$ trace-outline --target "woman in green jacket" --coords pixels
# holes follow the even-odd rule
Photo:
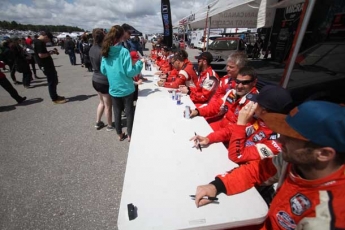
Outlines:
[[[128,141],[130,141],[134,117],[133,95],[135,90],[133,82],[133,77],[138,74],[139,74],[143,66],[143,59],[139,61],[133,66],[129,52],[129,51],[120,44],[123,40],[124,31],[122,27],[117,24],[110,29],[103,42],[102,46],[102,50],[101,73],[108,77],[109,87],[109,93],[112,98],[115,121],[115,128],[120,141],[124,140],[127,136],[126,134],[122,132],[121,117],[121,112],[125,109],[127,120]]]

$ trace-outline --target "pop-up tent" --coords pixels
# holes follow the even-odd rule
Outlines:
[[[285,0],[278,2],[278,0],[216,0],[207,6],[206,6],[195,11],[183,19],[179,20],[179,25],[188,25],[192,28],[206,28],[206,20],[208,17],[207,27],[212,28],[255,28],[270,27],[272,26],[275,15],[276,8],[283,8],[287,6],[296,4],[305,1],[303,0]]]

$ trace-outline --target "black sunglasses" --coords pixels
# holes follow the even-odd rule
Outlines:
[[[242,80],[235,79],[235,83],[238,84],[247,85],[254,81],[254,79],[241,81]]]

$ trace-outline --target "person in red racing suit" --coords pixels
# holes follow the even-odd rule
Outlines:
[[[237,122],[231,126],[230,141],[229,140],[228,155],[229,159],[238,164],[245,163],[252,160],[258,160],[271,157],[281,152],[281,145],[276,140],[279,135],[267,127],[261,118],[265,113],[270,112],[285,114],[287,114],[291,107],[292,103],[292,99],[289,92],[281,87],[271,85],[267,85],[262,88],[259,94],[248,94],[247,99],[251,101],[239,111]],[[205,145],[209,143],[208,138],[197,135],[190,140],[194,140],[197,144]]]
[[[214,103],[208,105],[204,107],[200,107],[196,109],[191,111],[191,117],[198,115],[206,117],[217,116],[221,116],[221,119],[215,122],[210,123],[210,125],[214,131],[206,137],[209,139],[209,143],[221,142],[225,142],[229,141],[231,135],[232,129],[232,125],[236,123],[239,111],[250,101],[246,99],[246,94],[250,93],[254,94],[258,92],[255,86],[257,79],[255,70],[251,67],[244,67],[240,69],[240,70],[236,79],[236,90],[234,89],[229,90],[223,97],[212,101]]]
[[[226,93],[228,91],[235,88],[236,86],[235,80],[237,76],[239,71],[242,67],[246,66],[247,60],[247,56],[242,52],[235,52],[228,56],[226,68],[227,74],[221,78],[220,79],[219,85],[217,89],[215,94],[212,97],[208,103],[212,103],[213,100],[216,100],[223,97]],[[208,120],[207,116],[205,120]]]
[[[198,57],[198,70],[199,74],[197,83],[195,88],[191,88],[181,85],[179,89],[183,93],[190,95],[190,98],[194,103],[197,107],[203,104],[208,102],[212,97],[216,91],[219,85],[219,79],[218,74],[214,71],[210,65],[213,59],[212,53],[207,52],[202,52]]]
[[[180,50],[177,54],[172,57],[171,62],[174,68],[179,71],[178,74],[174,80],[175,81],[167,82],[162,79],[156,83],[159,84],[157,85],[171,88],[178,88],[180,84],[181,85],[185,85],[189,87],[195,87],[195,84],[197,79],[197,75],[192,63],[188,60],[188,55],[186,51],[182,50]]]
[[[277,191],[269,208],[266,220],[259,226],[249,226],[243,229],[297,229],[310,230],[345,229],[345,135],[345,122],[345,106],[323,101],[308,101],[293,109],[289,115],[266,113],[263,117],[264,122],[274,131],[281,134],[279,140],[282,145],[282,152],[275,157],[249,162],[222,175],[218,175],[210,184],[198,186],[195,197],[197,208],[210,202],[202,197],[207,196],[213,197],[222,192],[231,195],[243,192],[254,186],[269,182],[278,182]]]

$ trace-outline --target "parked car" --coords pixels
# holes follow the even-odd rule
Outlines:
[[[209,45],[208,50],[213,56],[215,62],[216,61],[225,61],[230,54],[237,51],[241,51],[245,52],[245,47],[244,43],[242,39],[238,37],[220,37],[222,38],[217,38]]]

